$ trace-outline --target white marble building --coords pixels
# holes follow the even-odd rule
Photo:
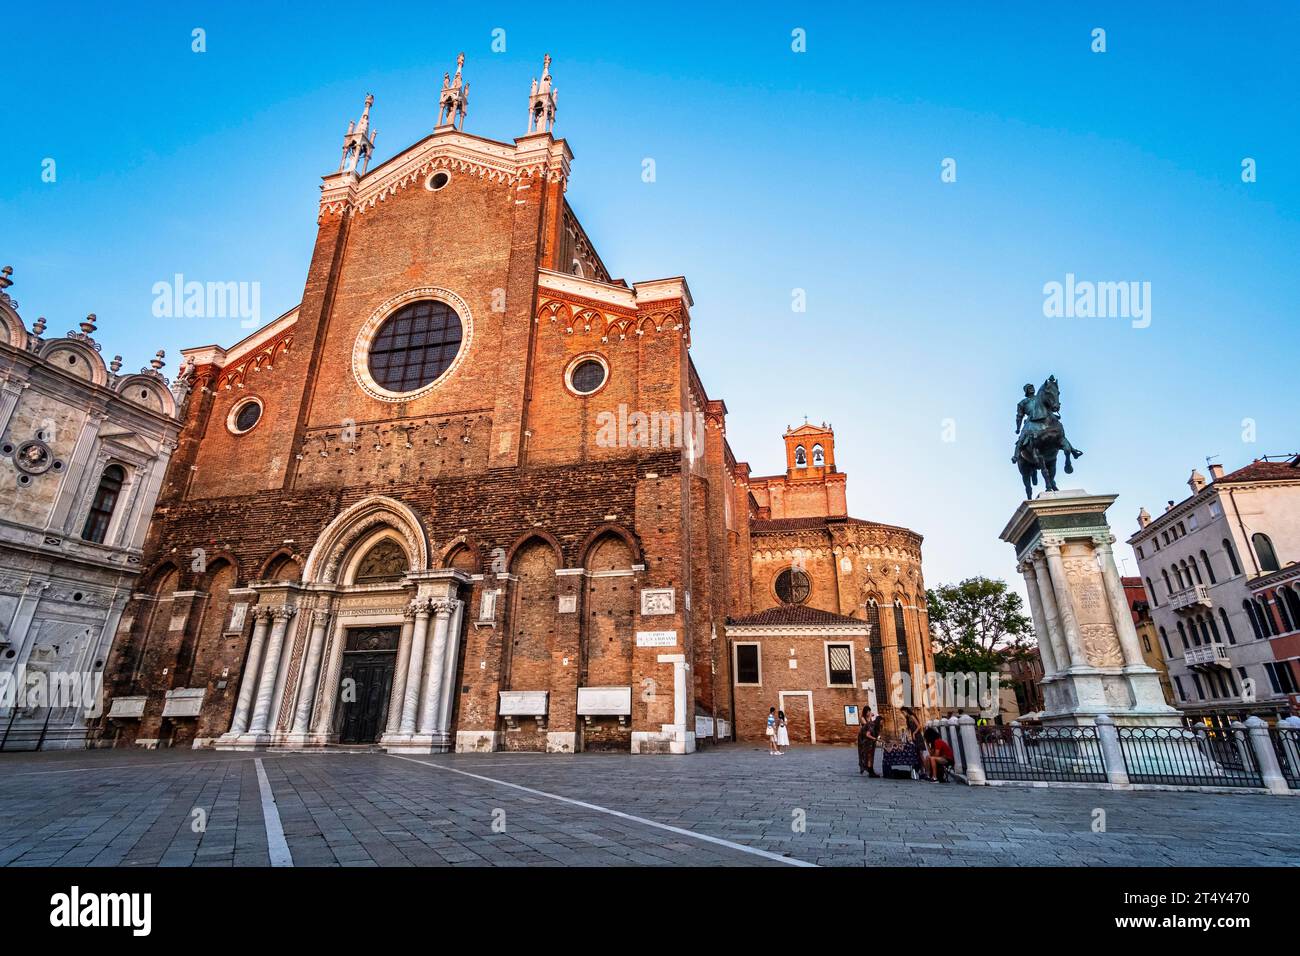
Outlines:
[[[139,572],[141,550],[153,507],[179,430],[177,397],[160,371],[163,352],[138,373],[122,373],[120,355],[106,366],[94,337],[97,323],[93,314],[63,336],[46,335],[44,317],[27,329],[10,294],[12,269],[0,272],[0,745],[7,749],[84,747],[86,719],[102,707],[102,674],[110,643]]]

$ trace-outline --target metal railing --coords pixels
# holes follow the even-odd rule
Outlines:
[[[1192,728],[1160,727],[1118,727],[1119,746],[1129,780],[1133,783],[1223,787],[1263,787],[1262,775],[1247,731],[1237,728],[1222,729],[1201,726]]]
[[[1300,730],[1282,727],[1273,727],[1269,732],[1280,769],[1289,789],[1300,789]]]
[[[1014,726],[986,726],[977,728],[976,734],[986,777],[991,780],[1046,781],[1084,783],[1105,783],[1107,778],[1100,742],[1095,727],[1025,727]]]

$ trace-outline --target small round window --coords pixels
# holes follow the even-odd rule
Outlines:
[[[811,591],[810,579],[806,573],[798,569],[790,568],[781,572],[776,579],[775,590],[780,601],[784,604],[803,604],[808,598]]]
[[[450,175],[445,171],[438,171],[431,175],[426,183],[426,188],[433,191],[439,190],[445,187],[450,181]]]
[[[263,410],[262,403],[257,399],[248,399],[233,408],[228,420],[228,426],[231,431],[237,434],[242,434],[249,431],[259,423]]]
[[[574,392],[581,395],[589,395],[600,389],[605,383],[608,373],[604,364],[599,360],[592,358],[586,358],[581,360],[572,367],[569,377],[569,385]]]

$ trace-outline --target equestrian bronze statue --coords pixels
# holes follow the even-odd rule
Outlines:
[[[1036,393],[1033,384],[1024,385],[1025,397],[1018,403],[1016,418],[1017,439],[1012,460],[1018,467],[1023,480],[1026,498],[1032,498],[1031,484],[1036,485],[1041,472],[1045,491],[1058,491],[1055,479],[1058,452],[1065,452],[1064,471],[1068,474],[1074,472],[1072,460],[1081,456],[1082,452],[1072,446],[1065,434],[1060,417],[1059,387],[1054,375],[1050,377]]]

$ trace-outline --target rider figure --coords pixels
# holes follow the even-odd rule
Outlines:
[[[1012,463],[1017,463],[1022,447],[1031,435],[1048,427],[1055,422],[1060,428],[1062,451],[1067,455],[1067,464],[1070,457],[1078,458],[1083,454],[1073,447],[1066,436],[1059,415],[1046,409],[1041,402],[1035,401],[1035,386],[1027,383],[1024,387],[1024,396],[1017,405],[1016,424],[1017,440],[1013,450]],[[1034,418],[1031,413],[1036,410],[1043,414],[1043,418]],[[1032,428],[1027,426],[1022,429],[1022,424],[1026,424],[1026,419],[1034,424]]]

